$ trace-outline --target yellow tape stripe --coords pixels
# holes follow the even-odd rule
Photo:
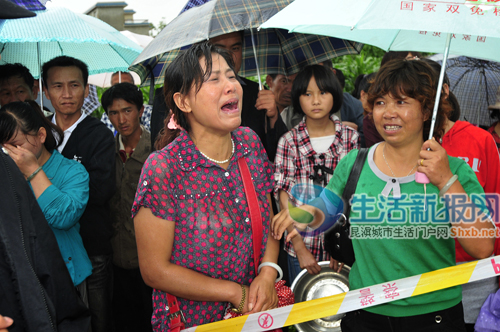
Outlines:
[[[467,283],[470,281],[475,281],[500,275],[500,263],[496,263],[500,256],[496,256],[478,261],[471,262],[434,271],[411,277],[392,281],[395,282],[401,282],[406,279],[419,278],[417,285],[410,296],[415,296]],[[353,300],[352,296],[355,295],[356,301],[359,302],[358,295],[359,290],[350,291],[350,292],[294,304],[291,306],[270,310],[265,312],[271,315],[280,322],[271,328],[277,328],[283,326],[288,326],[353,310],[350,305],[345,306],[340,309],[344,300],[348,303]],[[261,331],[266,329],[256,326],[256,318],[263,313],[259,313],[251,315],[239,317],[224,321],[220,321],[187,329],[183,331],[195,332],[206,331],[228,332]],[[408,298],[410,293],[408,292],[406,296],[401,298]],[[387,300],[381,303],[391,302]],[[381,285],[374,285],[374,288]],[[247,323],[248,327],[243,326]],[[290,308],[289,311],[285,308]]]
[[[347,293],[343,293],[336,295],[294,304],[292,309],[284,326],[288,326],[315,319],[319,317],[325,317],[337,314],[338,311]]]
[[[477,261],[467,263],[442,269],[422,274],[412,296],[420,295],[438,290],[463,284],[468,282],[477,264]]]

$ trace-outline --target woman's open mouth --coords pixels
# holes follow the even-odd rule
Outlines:
[[[228,100],[221,108],[222,111],[226,113],[232,113],[239,112],[238,104],[239,100],[235,98]]]

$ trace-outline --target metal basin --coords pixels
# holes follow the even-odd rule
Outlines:
[[[329,268],[329,261],[318,262],[321,267],[321,272],[317,275],[310,275],[304,268],[294,281],[291,287],[294,293],[296,303],[338,294],[349,291],[349,281],[348,276],[350,271],[350,267],[345,265],[339,274]],[[341,331],[340,326],[341,320],[345,314],[339,314],[294,325],[299,332],[334,332]]]

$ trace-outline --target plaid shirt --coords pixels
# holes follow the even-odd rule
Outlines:
[[[84,99],[84,103],[82,106],[81,110],[83,114],[87,115],[91,115],[100,105],[98,98],[96,87],[95,85],[89,84],[89,92],[88,96]]]
[[[142,116],[140,120],[140,124],[144,126],[144,128],[148,131],[150,131],[150,126],[152,110],[152,106],[150,105],[144,105],[144,111]],[[116,130],[109,119],[107,113],[103,113],[102,117],[101,118],[101,122],[102,122],[112,131],[115,136],[116,134]]]
[[[336,134],[332,144],[327,152],[319,154],[315,152],[312,146],[304,118],[300,123],[281,138],[278,145],[275,163],[275,186],[274,191],[275,197],[279,201],[278,190],[283,190],[287,192],[291,201],[296,207],[306,203],[309,199],[292,197],[292,189],[296,184],[307,185],[302,189],[312,189],[314,184],[325,187],[332,176],[333,171],[341,159],[350,151],[359,147],[359,135],[355,130],[342,124],[336,116],[332,115],[331,119],[335,124]],[[323,250],[324,233],[314,236],[303,236],[304,243],[318,262],[329,259],[329,255]],[[297,257],[291,243],[285,243],[285,249],[291,256]],[[312,193],[302,192],[302,197],[314,198]],[[296,197],[299,190],[294,190],[294,194]]]

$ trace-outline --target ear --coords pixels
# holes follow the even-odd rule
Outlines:
[[[267,74],[266,79],[265,81],[269,88],[272,89],[273,85],[273,80],[271,76],[269,74],[268,76]]]
[[[443,83],[443,92],[445,99],[448,99],[449,95],[449,93],[450,89],[448,84],[447,83]]]
[[[192,111],[189,101],[185,96],[178,92],[173,95],[173,97],[174,101],[177,106],[182,112],[187,113],[191,113]]]
[[[139,118],[141,118],[143,114],[144,110],[144,104],[139,111]]]
[[[48,92],[48,88],[45,86],[43,86],[43,93],[48,100],[51,101],[50,96],[50,94]],[[43,98],[43,94],[41,97]]]
[[[36,100],[38,96],[39,90],[39,82],[38,80],[34,80],[34,85],[33,83],[32,91],[33,99]]]
[[[46,129],[44,127],[40,127],[40,129],[38,131],[37,135],[40,140],[42,144],[44,144],[46,139],[47,135]]]
[[[365,100],[367,97],[367,93],[363,90],[361,90],[360,93],[360,99],[362,102],[364,98]]]
[[[89,85],[87,84],[85,88],[85,91],[84,98],[87,98],[89,93]]]

